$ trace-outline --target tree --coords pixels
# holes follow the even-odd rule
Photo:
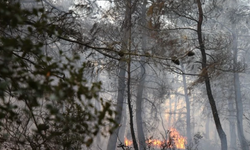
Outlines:
[[[142,115],[143,113],[143,91],[145,87],[146,69],[145,57],[141,57],[140,64],[140,70],[139,83],[137,88],[136,103],[136,115],[137,133],[138,141],[140,150],[144,150],[146,149],[146,145],[145,141],[146,141],[144,132],[143,119]],[[147,19],[146,21],[146,10],[147,0],[144,0],[142,6],[141,22],[142,32],[143,37],[142,38],[142,51],[146,52],[147,43],[146,28],[147,24],[146,26]]]
[[[202,5],[200,0],[197,0],[197,5],[199,17],[197,24],[197,32],[199,44],[199,48],[201,52],[202,58],[202,76],[204,79],[205,84],[206,86],[207,94],[212,111],[212,112],[216,127],[218,133],[221,141],[221,149],[223,150],[227,150],[227,142],[226,135],[222,128],[218,113],[215,102],[215,100],[214,100],[211,88],[209,76],[207,70],[207,55],[205,49],[205,47],[202,34],[202,29],[203,17],[203,12]]]
[[[187,134],[188,144],[190,144],[192,139],[191,138],[191,130],[190,115],[190,101],[188,96],[188,92],[186,80],[186,77],[183,73],[182,77],[183,81],[184,93],[186,105],[186,129]],[[181,62],[181,65],[180,63],[182,71],[185,72],[183,64],[183,62]]]
[[[120,53],[119,69],[118,84],[118,93],[116,109],[117,113],[115,119],[115,120],[119,125],[121,122],[122,114],[124,98],[125,90],[126,86],[125,85],[126,65],[127,67],[126,60],[126,55],[123,54],[123,52],[125,52],[129,50],[129,45],[131,41],[129,41],[131,32],[131,13],[130,9],[132,9],[128,6],[132,3],[127,2],[125,5],[126,5],[126,9],[123,27],[122,30],[123,31],[122,40],[121,38],[122,45]],[[107,149],[114,150],[116,147],[117,137],[119,132],[119,128],[116,128],[112,134],[110,136],[108,143]]]
[[[238,20],[237,16],[233,16],[231,24],[232,43],[233,59],[233,63],[234,69],[233,67],[234,73],[234,87],[236,110],[237,129],[238,137],[241,145],[241,149],[244,150],[248,150],[249,148],[249,147],[246,140],[243,129],[243,105],[242,101],[241,88],[239,75],[238,68],[238,35],[237,26],[235,22],[234,23],[234,19]],[[232,9],[233,8],[231,13],[236,13],[235,9],[234,7],[238,5],[237,1],[233,1],[231,5],[233,5]]]
[[[205,16],[208,17],[211,15],[215,1],[206,3],[205,2],[203,3],[199,0],[196,1],[189,1],[184,3],[184,1],[176,2],[171,1],[173,2],[168,3],[169,5],[167,8],[167,12],[175,14],[175,19],[177,23],[175,29],[174,27],[169,29],[170,30],[177,30],[190,31],[188,32],[187,33],[193,32],[195,33],[190,36],[196,36],[198,43],[194,42],[194,46],[192,46],[196,48],[200,51],[201,65],[201,73],[199,73],[199,83],[204,83],[205,85],[208,98],[210,105],[217,130],[218,133],[220,137],[221,143],[221,148],[223,149],[227,149],[227,143],[226,136],[222,128],[221,123],[216,105],[212,92],[212,90],[210,80],[210,76],[209,72],[211,68],[210,64],[208,62],[207,56],[209,55],[210,56],[207,51],[205,46],[209,45],[212,49],[219,45],[212,45],[215,43],[210,43],[206,41],[205,40],[205,35],[202,28],[205,27],[204,23],[205,23],[203,19]],[[179,61],[179,57],[175,57],[177,58],[174,58],[174,62],[178,65],[177,60]],[[198,8],[198,13],[193,11],[193,10],[197,10]],[[182,58],[181,55],[180,58]]]
[[[239,40],[242,38],[241,35],[242,34],[244,35],[247,31],[245,27],[245,23],[248,22],[248,19],[241,16],[247,16],[250,14],[246,11],[250,9],[243,4],[241,7],[238,3],[239,2],[234,0],[232,1],[222,3],[222,6],[218,6],[221,8],[217,21],[213,21],[217,23],[216,24],[220,25],[221,29],[228,33],[231,41],[228,47],[231,54],[229,63],[232,67],[228,70],[232,73],[226,73],[233,82],[228,86],[230,90],[234,90],[234,96],[231,96],[229,100],[230,117],[236,117],[238,136],[240,143],[242,149],[248,149],[247,142],[243,132],[243,105],[243,100],[241,92],[242,92],[239,74],[243,72],[245,68],[244,61],[244,57],[239,55],[239,52],[245,54],[246,50],[245,49],[245,40]],[[230,131],[231,136],[231,140],[235,141],[230,143],[234,146],[236,142],[234,137],[235,133],[234,134],[232,129]],[[235,127],[233,119],[230,119],[230,128],[236,128]],[[233,111],[234,105],[236,105],[236,116]],[[231,100],[234,99],[234,102]]]
[[[83,61],[80,66],[75,65],[81,60],[79,55],[76,53],[69,55],[61,50],[57,50],[59,58],[52,57],[53,55],[46,53],[45,49],[53,51],[53,44],[49,45],[44,45],[50,41],[60,43],[60,39],[66,39],[70,36],[75,34],[74,30],[65,26],[60,26],[58,20],[54,21],[52,20],[61,17],[65,20],[72,21],[72,17],[68,18],[70,14],[66,13],[56,16],[49,14],[53,11],[46,11],[42,8],[37,8],[25,9],[21,7],[20,3],[4,0],[0,2],[0,20],[1,24],[0,47],[0,98],[1,102],[0,113],[0,131],[1,145],[3,148],[24,149],[38,149],[42,148],[51,149],[77,149],[84,145],[89,146],[92,142],[95,135],[101,131],[105,134],[116,125],[112,117],[113,113],[110,103],[99,98],[98,93],[101,87],[101,83],[99,82],[88,84],[84,76],[86,65]],[[93,101],[101,102],[102,108],[98,109],[93,105]],[[110,129],[105,127],[106,121],[111,123]]]

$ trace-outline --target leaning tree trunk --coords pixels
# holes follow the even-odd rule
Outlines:
[[[202,36],[202,30],[203,16],[203,12],[202,5],[200,0],[197,0],[197,5],[198,9],[199,17],[197,24],[197,32],[198,36],[199,46],[201,52],[202,58],[202,74],[201,74],[205,81],[206,89],[209,102],[211,107],[214,120],[218,134],[220,138],[221,144],[221,150],[227,150],[227,140],[226,135],[222,127],[216,106],[216,104],[212,93],[209,76],[207,70],[207,61],[205,47],[204,42]]]

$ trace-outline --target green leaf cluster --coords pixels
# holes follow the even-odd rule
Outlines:
[[[20,149],[79,149],[83,145],[90,146],[94,138],[99,132],[106,133],[116,126],[115,122],[112,118],[114,112],[111,108],[111,104],[99,98],[98,92],[101,90],[101,82],[92,83],[90,86],[84,76],[85,63],[80,66],[75,65],[81,61],[79,55],[69,56],[62,51],[59,52],[58,59],[48,55],[43,51],[44,43],[39,37],[52,38],[63,32],[56,31],[57,25],[51,24],[49,15],[42,9],[23,9],[20,4],[6,0],[0,0],[0,139],[5,139],[0,141],[0,149],[4,144],[7,148]],[[109,123],[110,128],[106,128],[106,123]],[[95,106],[100,103],[100,107]]]

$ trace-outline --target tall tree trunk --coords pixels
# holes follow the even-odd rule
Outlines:
[[[228,104],[229,110],[228,108],[229,114],[229,121],[230,137],[230,145],[231,149],[236,150],[236,145],[237,147],[236,140],[236,134],[235,129],[236,131],[235,120],[235,113],[234,102],[233,104],[232,99],[229,98],[228,100]]]
[[[184,93],[186,105],[186,112],[187,110],[186,115],[186,125],[187,139],[188,145],[190,144],[192,139],[191,135],[191,131],[189,130],[191,130],[190,115],[190,103],[187,91],[186,78],[185,74],[182,74],[183,82],[184,89]],[[185,72],[184,67],[182,61],[181,64],[180,63],[182,71]]]
[[[177,120],[176,114],[177,116],[177,104],[179,101],[179,97],[175,97],[174,111],[173,114],[174,112],[173,120],[173,124],[172,122],[173,126],[176,122]]]
[[[237,59],[238,55],[237,42],[237,36],[235,31],[233,31],[233,43],[232,41],[233,46],[234,66],[234,87],[235,93],[236,111],[237,125],[238,137],[241,145],[241,149],[244,150],[249,150],[249,148],[246,141],[243,131],[243,108],[241,92],[241,88],[239,78],[239,73],[237,71]],[[235,28],[232,29],[235,30]]]
[[[145,81],[146,76],[145,59],[144,57],[141,57],[140,65],[141,64],[140,70],[141,70],[140,74],[140,78],[139,83],[137,89],[136,106],[136,117],[137,129],[137,133],[139,144],[139,146],[140,150],[145,150],[146,148],[145,137],[143,129],[143,121],[142,114],[143,96],[143,92]],[[141,18],[142,22],[141,26],[142,26],[142,49],[145,53],[146,49],[146,34],[145,36],[146,30],[145,31],[146,23],[146,8],[147,0],[144,0],[143,3],[142,10],[142,14]]]
[[[127,90],[128,96],[128,106],[129,110],[130,126],[131,133],[134,149],[134,150],[138,150],[138,146],[135,135],[133,119],[133,113],[131,101],[131,95],[130,86],[131,74],[130,70],[131,72],[130,66],[131,68],[131,57],[129,54],[128,65],[128,75],[127,88],[128,92]]]
[[[244,135],[243,126],[243,108],[241,92],[241,88],[240,83],[239,74],[237,71],[237,67],[238,61],[237,63],[238,51],[238,42],[237,27],[236,23],[231,22],[232,42],[233,59],[234,67],[234,88],[235,98],[236,110],[237,128],[238,137],[240,142],[241,148],[243,150],[249,150],[249,147],[247,143],[246,139]],[[232,0],[230,4],[231,9],[237,9],[238,7],[238,0]]]
[[[143,91],[145,80],[145,75],[146,77],[145,72],[146,74],[145,70],[144,66],[146,66],[144,65],[142,66],[141,67],[141,78],[138,85],[138,88],[136,100],[136,118],[137,128],[137,132],[139,143],[140,150],[142,150],[146,149],[145,138],[144,132],[143,129],[143,125],[142,112],[143,98],[142,93],[143,95]]]
[[[115,120],[118,125],[120,125],[121,124],[122,114],[124,98],[125,86],[125,80],[126,66],[126,62],[122,60],[119,63],[119,67],[118,84],[118,96],[117,100],[116,109],[117,115],[116,113]],[[119,130],[121,128],[117,127],[112,133],[110,136],[108,143],[107,150],[115,150],[116,148],[117,136],[118,138]]]
[[[130,125],[131,134],[134,148],[134,150],[138,150],[138,146],[135,135],[133,119],[133,113],[132,106],[131,101],[132,103],[131,96],[130,84],[131,80],[131,55],[129,54],[127,62],[128,64],[128,69],[127,74],[128,72],[127,89],[127,93],[128,107],[129,111]],[[126,7],[127,25],[127,30],[129,34],[128,43],[128,49],[127,49],[130,54],[131,52],[131,44],[132,40],[131,35],[131,29],[132,25],[131,21],[132,13],[132,4],[131,0],[127,0]]]
[[[220,138],[221,144],[221,150],[227,150],[227,140],[226,135],[221,125],[221,124],[216,106],[216,104],[212,93],[209,76],[207,70],[207,60],[206,55],[204,42],[202,36],[202,30],[203,16],[203,12],[201,2],[200,0],[197,0],[197,5],[198,9],[199,17],[197,24],[197,32],[198,36],[199,46],[202,56],[202,75],[205,81],[206,89],[209,102],[211,107],[214,120],[218,134]]]
[[[195,125],[195,109],[192,109],[191,111],[192,115],[190,116],[193,116],[192,131],[191,129],[192,132],[192,135],[195,135],[195,128],[196,130]],[[192,101],[194,98],[194,92],[192,95]]]
[[[124,97],[125,89],[125,84],[126,78],[125,80],[126,70],[126,57],[125,55],[121,55],[121,57],[119,63],[118,85],[118,95],[116,107],[116,111],[117,113],[115,117],[115,120],[118,125],[122,124],[121,123],[123,108]],[[121,51],[127,51],[129,48],[130,39],[131,35],[131,11],[129,6],[126,6],[126,9],[124,21],[122,28],[123,33]],[[119,129],[119,127],[115,129],[111,135],[108,142],[107,150],[115,150],[116,148],[117,139],[119,132],[120,127]]]
[[[127,126],[126,122],[127,124],[127,109],[126,105],[128,104],[124,103],[123,106],[123,108],[122,117],[120,130],[118,135],[119,135],[120,142],[124,142],[125,140],[125,135]]]
[[[172,101],[170,96],[169,101],[169,112],[168,125],[169,130],[171,127],[172,113]]]
[[[140,148],[140,150],[144,150],[146,148],[145,139],[143,128],[142,110],[143,100],[143,92],[145,81],[146,71],[144,67],[146,66],[143,63],[141,67],[141,78],[139,82],[137,90],[136,105],[136,117],[137,129],[138,137]]]

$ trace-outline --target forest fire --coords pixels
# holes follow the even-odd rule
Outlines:
[[[131,146],[132,144],[132,140],[128,140],[126,137],[124,142],[126,147],[127,146]]]
[[[163,140],[153,139],[151,138],[147,140],[146,141],[148,147],[161,148],[168,148],[172,149],[170,148],[181,149],[185,149],[186,142],[187,142],[185,137],[181,136],[175,128],[171,128],[168,133],[168,140]],[[125,146],[132,146],[132,140],[127,140],[129,139],[125,138]]]
[[[169,135],[169,139],[174,143],[171,145],[179,149],[185,149],[185,146],[187,142],[185,137],[181,136],[175,128],[171,128],[170,131]]]

